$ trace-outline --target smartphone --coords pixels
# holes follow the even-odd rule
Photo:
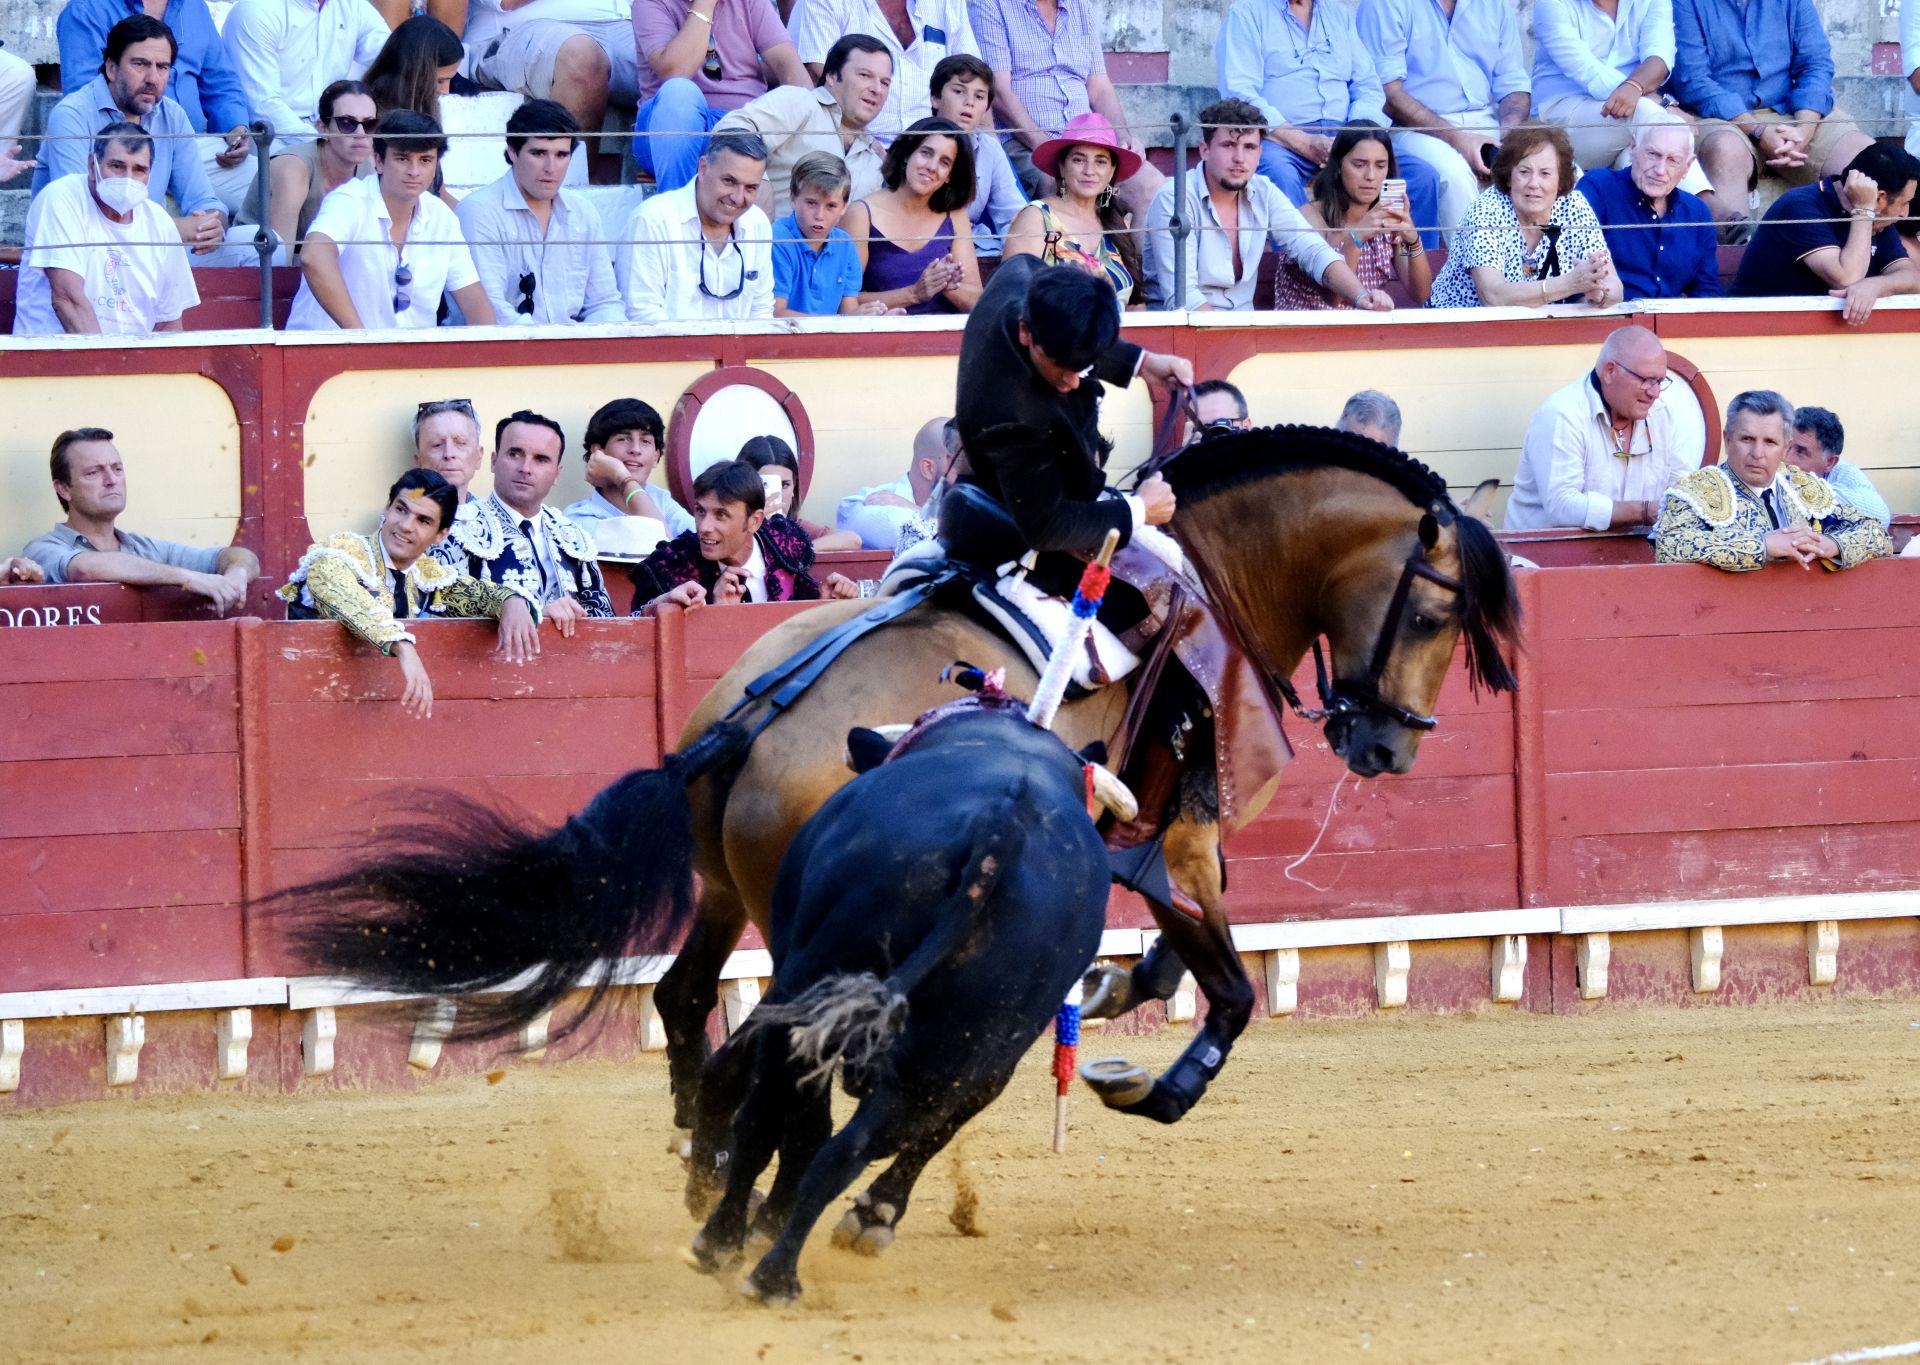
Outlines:
[[[1396,177],[1384,180],[1382,184],[1381,197],[1382,202],[1405,202],[1407,197],[1407,183],[1405,179]]]
[[[763,486],[765,506],[768,511],[785,511],[781,504],[783,500],[783,482],[778,475],[762,471],[760,478]]]

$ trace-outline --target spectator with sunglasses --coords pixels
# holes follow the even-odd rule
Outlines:
[[[1511,531],[1574,526],[1599,531],[1651,526],[1659,516],[1662,496],[1674,482],[1700,467],[1705,452],[1704,429],[1684,424],[1666,396],[1671,383],[1665,350],[1657,335],[1643,326],[1623,326],[1609,335],[1592,370],[1547,397],[1528,425],[1504,526]]]
[[[640,104],[634,121],[636,165],[653,175],[656,190],[678,189],[694,178],[707,133],[729,112],[781,85],[809,91],[814,85],[776,8],[765,0],[633,0],[632,28],[640,59]]]
[[[629,322],[649,324],[772,317],[774,280],[770,220],[754,203],[767,171],[767,146],[755,133],[715,130],[693,181],[682,188],[649,196],[627,221],[616,258],[616,272]]]
[[[1492,169],[1493,184],[1473,201],[1455,232],[1447,262],[1433,282],[1428,307],[1518,306],[1539,308],[1558,301],[1606,306],[1619,303],[1624,295],[1598,219],[1587,199],[1574,191],[1575,169],[1571,146],[1564,131],[1554,126],[1527,125],[1509,131],[1501,142]]]
[[[497,320],[453,211],[429,192],[448,141],[433,119],[406,109],[383,115],[372,139],[377,176],[350,181],[326,197],[308,232],[301,260],[303,280],[288,317],[287,330],[435,327],[442,293],[453,296],[470,325],[490,325]]]
[[[372,143],[377,107],[368,86],[358,80],[342,80],[330,84],[319,98],[318,139],[302,142],[270,160],[271,226],[281,243],[275,258],[277,264],[297,264],[301,245],[327,194],[344,183],[373,174]],[[252,221],[250,214],[241,215],[242,224]]]
[[[572,115],[555,101],[539,100],[524,102],[506,124],[506,175],[466,196],[455,211],[496,318],[509,323],[550,324],[621,322],[626,317],[614,277],[613,256],[597,210],[579,194],[562,188],[571,162],[580,145],[580,130]]]

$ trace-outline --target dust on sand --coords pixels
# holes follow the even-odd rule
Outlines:
[[[775,1311],[740,1301],[733,1280],[697,1277],[678,1258],[690,1237],[677,1162],[662,1152],[670,1121],[662,1065],[521,1066],[496,1086],[475,1075],[413,1095],[321,1093],[271,1100],[215,1095],[109,1102],[0,1117],[0,1360],[33,1362],[486,1361],[1045,1362],[1180,1361],[1793,1361],[1920,1337],[1920,1179],[1914,1167],[1920,1094],[1920,1006],[1836,1001],[1822,1007],[1609,1011],[1581,1020],[1508,1014],[1257,1023],[1204,1104],[1174,1129],[1110,1114],[1081,1093],[1067,1155],[1052,1156],[1048,1048],[1038,1046],[1003,1098],[969,1131],[960,1172],[934,1163],[891,1251],[874,1261],[829,1248],[830,1210],[800,1266],[808,1297]],[[976,1191],[985,1240],[960,1235],[944,1216],[963,1187]],[[1183,1039],[1124,1040],[1137,1059],[1165,1066]]]

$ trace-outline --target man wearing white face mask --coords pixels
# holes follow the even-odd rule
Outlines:
[[[137,124],[112,123],[95,138],[86,171],[55,179],[33,201],[28,216],[14,327],[15,335],[93,334],[134,335],[180,330],[182,313],[199,302],[186,249],[166,211],[147,197],[152,160],[152,139]]]

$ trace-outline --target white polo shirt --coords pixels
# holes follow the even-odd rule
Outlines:
[[[25,247],[16,300],[14,335],[60,335],[65,331],[54,309],[46,269],[59,268],[79,275],[104,335],[145,336],[161,323],[172,322],[199,301],[186,248],[166,211],[150,199],[136,209],[129,224],[115,224],[98,208],[83,171],[54,180],[31,202],[26,222]]]
[[[391,242],[391,217],[382,194],[377,174],[348,181],[327,194],[307,232],[326,235],[338,245],[341,272],[364,328],[434,328],[441,295],[480,281],[456,214],[432,193],[421,195],[404,246],[396,249]],[[338,330],[338,325],[321,306],[303,279],[288,316],[287,330]],[[412,275],[405,291],[409,306],[395,313],[396,271],[403,262]]]
[[[653,324],[699,321],[768,319],[772,317],[773,279],[770,220],[760,208],[750,205],[734,224],[730,239],[719,247],[703,242],[695,198],[694,182],[680,188],[650,195],[628,218],[616,259],[616,273],[628,321]]]
[[[1561,527],[1603,530],[1610,525],[1615,501],[1659,501],[1673,482],[1701,465],[1704,443],[1683,431],[1667,393],[1657,400],[1645,420],[1634,423],[1629,434],[1629,453],[1622,455],[1602,396],[1591,371],[1552,394],[1537,409],[1527,428],[1513,492],[1506,510],[1505,529],[1528,530]]]

